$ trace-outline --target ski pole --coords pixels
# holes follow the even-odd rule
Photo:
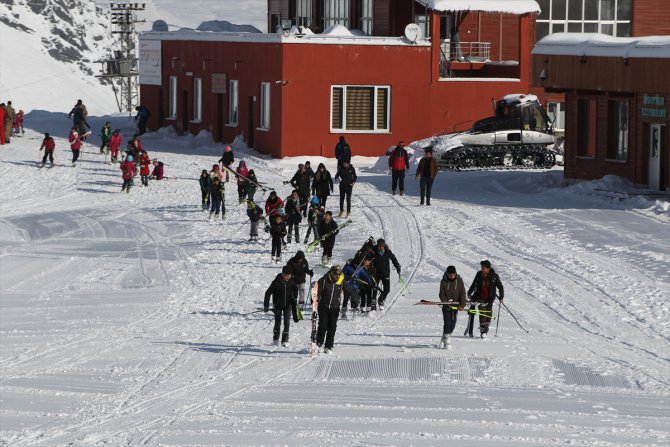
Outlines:
[[[495,336],[496,338],[498,335],[498,329],[500,318],[500,313],[502,306],[499,306],[498,313],[498,318],[496,323],[496,327]]]
[[[510,314],[519,326],[522,329],[527,333],[529,333],[529,331],[524,328],[519,322],[518,320],[505,304],[501,301],[500,302],[500,303]]]
[[[246,313],[240,314],[243,316],[250,315],[256,313],[262,312],[265,310],[263,309],[259,309]]]

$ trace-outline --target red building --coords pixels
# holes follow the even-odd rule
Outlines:
[[[617,175],[628,179],[637,185],[666,191],[670,186],[670,161],[668,146],[670,127],[668,119],[670,107],[670,36],[634,38],[619,38],[596,34],[574,34],[564,33],[549,36],[541,40],[533,51],[533,77],[538,87],[565,94],[566,100],[565,149],[565,177],[570,180],[585,180],[601,178],[606,175]]]
[[[534,43],[537,3],[532,0],[493,1],[489,0],[342,0],[268,1],[268,26],[280,32],[269,34],[239,34],[187,31],[151,31],[140,36],[140,78],[142,103],[152,110],[149,128],[171,125],[181,132],[210,131],[217,141],[231,141],[240,135],[249,146],[276,157],[314,154],[331,156],[339,135],[345,135],[355,155],[379,155],[400,140],[417,140],[437,133],[468,129],[473,121],[492,114],[491,99],[510,93],[525,93],[530,88],[530,53]],[[403,36],[407,24],[414,24]],[[294,25],[311,27],[286,29]]]

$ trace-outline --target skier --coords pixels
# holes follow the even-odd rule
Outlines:
[[[333,181],[330,172],[326,169],[324,164],[320,163],[314,176],[312,183],[312,195],[317,196],[320,204],[325,207],[328,196],[333,192]]]
[[[258,180],[253,169],[248,171],[248,177],[246,177],[250,180],[246,182],[245,187],[245,193],[248,200],[254,200],[254,196],[257,189]]]
[[[271,240],[271,261],[277,263],[281,262],[281,253],[283,242],[283,237],[287,235],[286,226],[284,222],[284,212],[280,208],[275,215],[273,221],[271,218],[271,226],[270,230]]]
[[[133,178],[136,172],[135,166],[133,162],[133,156],[127,156],[125,160],[120,164],[120,169],[122,172],[123,184],[121,192],[129,193],[132,183]]]
[[[151,114],[149,109],[145,105],[140,105],[134,108],[137,112],[135,119],[137,121],[138,129],[138,134],[141,135],[146,133],[146,125]]]
[[[45,133],[43,141],[41,146],[39,150],[41,151],[44,149],[45,152],[40,167],[44,166],[48,157],[50,160],[50,164],[53,168],[54,162],[53,154],[55,149],[55,140],[51,137],[49,133]]]
[[[284,202],[280,199],[275,191],[271,191],[267,200],[265,204],[265,212],[267,216],[269,216],[271,226],[276,216],[279,209],[284,207]]]
[[[76,162],[79,157],[81,146],[81,138],[76,128],[73,126],[69,135],[68,140],[70,143],[71,150],[73,155],[72,162],[72,166],[74,167],[76,166]]]
[[[329,354],[332,352],[343,292],[352,293],[351,287],[345,283],[342,269],[338,266],[333,266],[324,276],[317,281],[313,291],[313,304],[317,303],[318,316],[317,346],[321,348],[325,342],[324,353]]]
[[[225,192],[225,186],[216,176],[212,181],[210,188],[211,205],[209,217],[210,219],[214,216],[218,218],[220,210],[222,211],[222,219],[225,220],[226,219],[224,198]]]
[[[294,187],[298,194],[299,198],[299,210],[306,218],[308,200],[310,195],[310,177],[308,172],[307,172],[304,164],[299,164],[298,169],[290,181],[290,184]]]
[[[9,144],[10,142],[10,138],[12,135],[12,130],[14,125],[15,115],[15,111],[12,106],[12,102],[8,101],[5,107],[5,112],[4,123],[4,130],[6,143]]]
[[[446,348],[451,345],[451,335],[456,326],[458,311],[463,311],[466,305],[466,294],[464,284],[462,278],[458,275],[454,266],[448,266],[440,283],[439,297],[441,302],[458,303],[451,305],[442,305],[443,325],[442,338],[440,344],[440,348]]]
[[[150,177],[156,180],[161,180],[165,178],[164,173],[164,163],[156,159],[152,160],[153,169]]]
[[[470,310],[474,310],[477,305],[479,309],[480,337],[486,339],[492,314],[492,310],[496,295],[496,289],[498,290],[500,303],[503,304],[504,294],[504,289],[499,277],[491,265],[490,261],[486,260],[480,262],[481,269],[476,275],[468,291],[468,296],[472,302]],[[468,326],[464,335],[468,335],[473,338],[474,318],[476,316],[472,312],[469,317]]]
[[[121,134],[120,129],[115,129],[111,136],[109,144],[110,156],[111,162],[116,163],[118,159],[118,152],[122,143]]]
[[[218,177],[219,181],[223,182],[225,177],[221,171],[220,167],[218,164],[214,164],[210,173],[210,177],[213,179]]]
[[[386,244],[384,239],[381,238],[377,240],[377,252],[374,259],[374,263],[376,272],[376,282],[381,283],[382,287],[378,301],[379,309],[383,310],[385,300],[390,291],[390,263],[391,261],[399,276],[401,272],[401,267],[395,256]],[[375,310],[375,299],[372,304],[372,310]]]
[[[265,293],[264,302],[264,312],[269,312],[270,297],[272,297],[273,309],[275,320],[275,324],[273,330],[273,343],[275,346],[279,345],[280,330],[282,335],[281,342],[283,347],[289,347],[289,335],[291,312],[295,322],[298,322],[296,303],[297,287],[292,277],[292,272],[290,266],[284,266],[281,273],[276,276]],[[283,331],[281,331],[282,318],[284,323]]]
[[[236,171],[238,175],[237,178],[237,184],[239,204],[243,204],[245,202],[246,190],[247,178],[249,174],[245,161],[240,161]]]
[[[335,179],[340,179],[340,183],[339,187],[340,191],[340,209],[338,217],[342,217],[344,208],[343,209],[345,197],[347,202],[347,212],[346,217],[350,217],[351,207],[351,196],[353,187],[357,179],[355,168],[350,164],[349,160],[344,160],[341,168],[339,168],[335,176]]]
[[[350,161],[352,156],[351,149],[349,145],[345,140],[345,136],[340,136],[338,142],[335,147],[335,156],[337,160],[337,167],[338,171],[342,167],[345,160]]]
[[[207,170],[203,170],[200,177],[199,182],[201,190],[201,195],[202,199],[201,204],[203,210],[207,210],[210,205],[210,191],[212,180]]]
[[[321,245],[323,249],[322,260],[322,266],[330,266],[330,263],[332,255],[332,251],[335,244],[335,240],[337,233],[338,224],[333,220],[331,211],[326,211],[324,218],[318,229],[320,235],[325,235],[332,232],[330,235],[321,241]]]
[[[373,236],[370,236],[368,239],[356,253],[354,256],[353,261],[355,265],[360,265],[364,257],[370,256],[373,260],[377,252],[377,247],[376,242]]]
[[[416,173],[416,179],[420,181],[420,205],[424,205],[424,198],[425,196],[427,206],[431,205],[430,201],[433,182],[438,172],[439,165],[437,161],[433,156],[433,149],[430,147],[424,150],[425,155],[419,162]]]
[[[227,145],[222,156],[218,161],[225,167],[231,170],[230,166],[234,163],[234,154],[230,145]],[[226,170],[225,181],[228,182],[229,180],[229,172],[230,171]]]
[[[150,167],[149,169],[150,160],[146,152],[142,152],[139,157],[140,175],[142,185],[146,187],[149,183]]]
[[[263,211],[261,207],[256,204],[253,200],[247,200],[247,215],[250,221],[250,237],[249,241],[258,241],[258,231],[259,223],[263,215]]]
[[[354,264],[353,259],[349,259],[343,268],[342,271],[345,276],[345,281],[351,288],[350,292],[345,291],[341,311],[341,319],[347,319],[347,307],[350,300],[351,300],[351,306],[353,311],[358,311],[361,301],[359,292],[361,284],[372,284],[372,280],[368,275],[363,266]]]
[[[23,126],[25,112],[22,110],[18,110],[20,111],[16,113],[13,126],[13,135],[15,136],[19,136],[19,135],[23,136],[25,133]]]
[[[290,196],[286,199],[284,208],[286,215],[288,224],[287,243],[290,244],[292,240],[292,233],[295,232],[295,240],[298,244],[300,240],[299,231],[299,225],[302,219],[302,216],[300,212],[300,198],[297,190],[293,190]]]
[[[107,120],[101,130],[101,141],[100,152],[101,154],[105,153],[109,151],[109,146],[112,134],[111,123]]]
[[[323,216],[320,210],[319,199],[315,196],[311,198],[308,214],[308,227],[306,235],[303,243],[307,244],[309,240],[310,233],[313,232],[315,241],[319,238],[318,227]]]
[[[391,169],[392,177],[392,191],[393,195],[396,195],[396,189],[399,185],[400,195],[404,197],[404,187],[405,171],[409,172],[410,167],[409,164],[409,156],[404,146],[404,142],[400,141],[389,157],[388,161],[389,169]]]
[[[360,283],[359,288],[359,292],[361,300],[360,308],[362,313],[366,314],[373,309],[372,304],[374,301],[375,296],[376,280],[375,281],[376,271],[373,263],[374,255],[366,255],[362,261],[362,267],[364,271],[370,279],[371,281],[364,283]]]
[[[305,256],[304,252],[299,250],[288,262],[287,264],[292,270],[294,280],[297,286],[298,294],[297,293],[298,303],[302,305],[305,303],[305,287],[307,274],[310,276],[310,284],[314,274],[313,270],[309,268],[309,264]]]
[[[88,124],[87,119],[88,113],[86,107],[83,103],[81,99],[79,99],[76,104],[73,108],[68,114],[68,118],[73,118],[73,127],[77,130],[80,135],[82,135],[86,132],[86,128],[90,129],[90,125]]]
[[[5,133],[4,121],[5,119],[6,107],[4,103],[0,103],[0,145],[3,145],[7,143]]]

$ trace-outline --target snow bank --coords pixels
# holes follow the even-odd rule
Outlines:
[[[465,11],[488,12],[497,12],[515,14],[519,15],[523,14],[534,13],[539,14],[541,9],[538,3],[533,0],[435,0],[423,0],[427,7],[439,11]]]

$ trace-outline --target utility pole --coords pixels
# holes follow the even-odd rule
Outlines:
[[[113,55],[110,59],[98,61],[103,64],[102,73],[99,77],[110,79],[117,103],[120,112],[132,112],[139,99],[138,76],[137,35],[135,24],[145,22],[137,19],[137,13],[145,10],[145,3],[110,3],[111,15],[112,34],[116,37],[114,47],[119,49],[111,50]]]

